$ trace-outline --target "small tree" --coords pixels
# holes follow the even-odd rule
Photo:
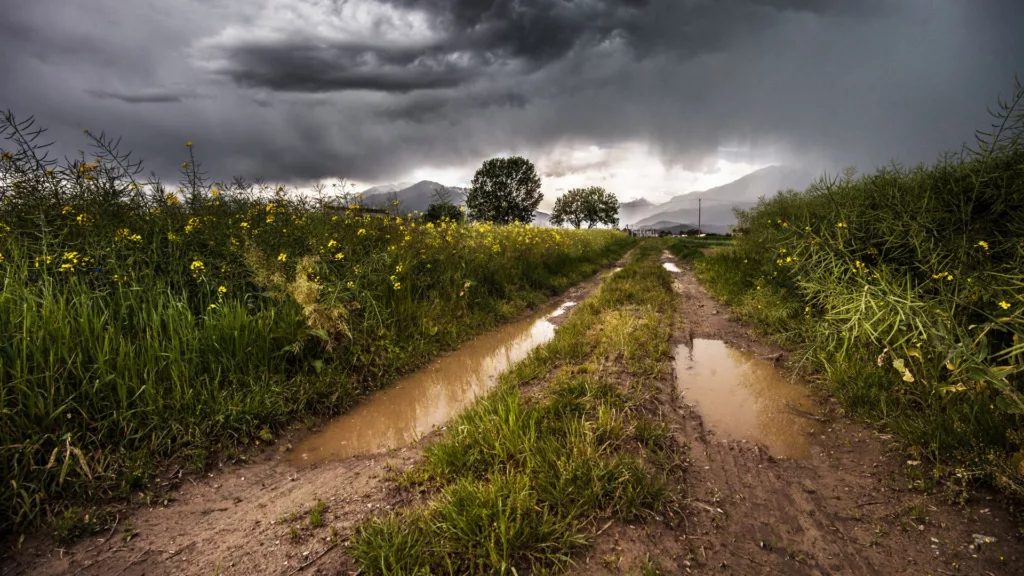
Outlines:
[[[499,224],[509,224],[516,221],[527,223],[532,222],[533,214],[543,197],[540,191],[541,182],[533,164],[527,159],[518,156],[506,158],[496,158],[485,161],[475,174],[465,202],[473,220],[489,221]]]
[[[615,195],[600,187],[593,186],[586,188],[578,188],[570,190],[557,199],[551,217],[551,223],[560,226],[567,223],[577,228],[581,227],[583,223],[587,223],[589,229],[599,224],[604,224],[614,227],[618,225],[618,216],[619,204]]]
[[[450,198],[451,196],[450,192],[444,188],[439,188],[434,191],[433,196],[434,200],[428,207],[427,211],[423,214],[423,219],[428,222],[438,222],[446,219],[457,222],[463,222],[465,215],[463,209],[453,203]]]

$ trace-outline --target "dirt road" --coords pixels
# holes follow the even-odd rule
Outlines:
[[[925,490],[920,483],[929,478],[925,465],[908,457],[897,440],[841,415],[834,401],[822,393],[814,393],[821,414],[808,458],[796,460],[772,457],[762,445],[720,438],[713,427],[705,425],[700,410],[667,381],[663,391],[664,412],[680,442],[688,445],[688,499],[681,506],[675,522],[650,521],[643,525],[611,527],[603,534],[593,552],[578,566],[580,574],[638,573],[646,566],[660,565],[663,574],[891,575],[896,574],[934,575],[947,574],[997,575],[1024,574],[1024,546],[1019,529],[1003,504],[994,495],[974,492],[963,507],[951,504],[944,489]],[[680,267],[674,278],[683,323],[675,335],[681,343],[701,338],[722,340],[731,346],[767,358],[785,359],[785,351],[760,342],[745,327],[727,318],[727,310],[708,296],[688,267],[666,254],[662,259]]]
[[[949,491],[929,488],[927,467],[906,453],[897,440],[843,416],[828,395],[812,392],[817,409],[803,414],[814,421],[806,458],[777,458],[759,443],[725,439],[671,378],[659,383],[663,416],[687,451],[679,456],[687,461],[686,497],[662,516],[634,524],[614,523],[604,526],[591,552],[577,560],[577,574],[634,574],[657,567],[665,574],[867,574],[944,574],[1001,575],[1024,574],[1024,549],[1018,528],[1003,504],[993,494],[973,493],[963,506],[950,504]],[[44,541],[32,544],[3,567],[2,574],[175,575],[246,574],[348,574],[357,571],[343,546],[353,527],[368,515],[402,505],[416,498],[387,480],[389,472],[405,470],[417,462],[429,437],[419,444],[378,455],[352,457],[298,469],[274,446],[248,466],[227,466],[203,478],[174,477],[174,503],[127,512],[110,533],[94,536],[64,550]],[[673,273],[681,320],[674,337],[678,343],[691,345],[696,339],[721,340],[733,348],[786,364],[785,352],[759,341],[707,295],[686,265],[666,256],[662,259],[679,267]],[[596,279],[563,296],[561,300],[580,300],[596,286]],[[318,499],[326,504],[322,522],[309,521]],[[301,433],[278,444],[298,443]]]
[[[57,547],[45,536],[28,543],[21,553],[3,561],[0,576],[73,574],[80,575],[209,575],[318,574],[347,574],[357,571],[351,559],[343,553],[344,544],[355,526],[369,515],[405,504],[413,497],[386,480],[390,473],[408,469],[417,462],[432,435],[413,445],[382,453],[332,460],[312,466],[297,467],[289,450],[310,434],[297,428],[286,437],[253,458],[253,462],[245,466],[227,465],[200,478],[176,474],[159,480],[169,481],[172,500],[167,506],[145,507],[127,511],[109,534],[95,535],[65,549]],[[584,300],[612,270],[606,270],[549,302],[545,308]],[[319,522],[310,523],[311,512],[320,500],[327,506]],[[558,326],[572,313],[569,307],[564,313],[545,320]]]

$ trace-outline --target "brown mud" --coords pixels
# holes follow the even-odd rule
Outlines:
[[[139,576],[144,575],[206,576],[215,575],[327,575],[356,573],[357,568],[343,550],[354,528],[370,515],[411,503],[416,497],[387,480],[394,474],[410,468],[420,460],[423,448],[435,437],[421,419],[395,413],[404,424],[395,428],[395,436],[379,445],[369,441],[353,452],[369,452],[349,457],[330,453],[307,464],[298,456],[304,441],[315,441],[317,434],[296,430],[243,465],[224,465],[209,474],[194,478],[178,473],[164,480],[172,484],[169,504],[124,510],[111,531],[88,537],[66,548],[57,547],[44,535],[26,542],[20,551],[2,561],[0,576],[93,575]],[[606,270],[553,299],[527,319],[487,333],[402,381],[421,387],[418,393],[432,393],[430,372],[440,366],[456,370],[467,365],[451,358],[474,358],[476,369],[468,390],[457,392],[464,398],[480,392],[496,369],[522,354],[529,339],[552,331],[572,313],[572,304],[584,300],[612,270]],[[359,407],[328,424],[325,431],[352,416],[368,425],[377,433],[383,430],[375,418],[359,417]],[[310,512],[320,500],[326,505],[320,526],[311,526]],[[400,445],[411,421],[416,442],[387,451],[388,444]],[[375,394],[358,406],[373,406],[380,401]],[[380,392],[386,399],[391,388]]]
[[[1019,522],[996,495],[982,491],[972,492],[963,505],[951,503],[952,489],[928,487],[929,470],[893,438],[842,415],[835,401],[817,389],[806,390],[817,409],[794,408],[797,415],[811,422],[804,432],[809,450],[803,459],[779,458],[763,443],[733,439],[732,431],[718,429],[719,417],[703,414],[700,398],[684,389],[680,395],[672,382],[664,382],[660,394],[664,415],[679,442],[688,446],[686,499],[660,517],[630,524],[616,523],[605,528],[591,552],[576,566],[578,574],[637,574],[656,565],[662,574],[794,575],[1007,575],[1024,574],[1024,551]],[[689,267],[665,253],[663,262],[676,264],[681,272],[673,274],[682,325],[675,336],[681,346],[704,340],[722,341],[734,349],[783,366],[787,351],[764,343],[743,325],[728,318],[726,308],[712,299],[700,285]]]

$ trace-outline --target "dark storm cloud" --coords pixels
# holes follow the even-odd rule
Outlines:
[[[169,103],[180,102],[187,99],[196,97],[196,94],[188,91],[181,91],[161,89],[155,89],[143,90],[135,92],[116,92],[99,89],[87,89],[85,92],[93,97],[101,99],[112,99],[131,104],[162,103]]]
[[[1016,24],[1024,20],[1024,4],[1015,0],[936,2],[929,0],[281,0],[260,3],[244,0],[118,1],[0,0],[0,105],[48,125],[65,153],[83,146],[83,126],[121,135],[158,172],[172,178],[184,155],[184,141],[194,141],[208,171],[219,178],[237,174],[289,181],[334,177],[388,181],[420,166],[470,166],[491,155],[516,151],[544,163],[552,150],[639,141],[668,163],[707,170],[727,147],[729,158],[748,162],[789,161],[816,167],[854,163],[866,168],[894,157],[913,162],[929,159],[968,138],[986,119],[984,106],[1009,90],[1013,72],[1024,72],[1024,39]],[[560,175],[582,166],[553,159],[540,170]]]

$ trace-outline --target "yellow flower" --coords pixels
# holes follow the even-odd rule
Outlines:
[[[191,141],[187,141],[185,145],[187,148],[191,148],[193,146],[193,142]]]
[[[400,282],[396,282],[393,284],[393,288],[396,290],[400,290],[401,288],[401,284]]]
[[[76,221],[79,225],[83,225],[83,226],[87,225],[92,221],[91,217],[87,214],[83,213],[76,216]]]
[[[403,269],[403,266],[401,265],[397,265],[396,268],[396,273],[401,273]]]
[[[327,246],[328,248],[332,248],[337,246],[338,244],[336,240],[332,239],[328,242]]]
[[[214,310],[218,308],[218,307],[216,304],[212,303],[206,308],[209,310]]]
[[[1011,306],[1011,304],[1005,301],[1001,301],[1000,303],[999,301],[999,306],[1005,310],[1009,309]]]
[[[189,268],[196,273],[201,273],[205,271],[205,266],[203,262],[197,260],[193,261]]]
[[[74,210],[69,206],[64,206],[62,209],[62,215],[67,215],[71,213],[73,213]]]
[[[247,222],[241,222],[239,226],[244,229],[246,229],[250,227],[250,224]]]
[[[2,253],[0,253],[0,263],[3,263],[4,261],[4,257]]]
[[[280,253],[276,259],[280,262],[286,262],[288,257],[286,253]]]
[[[66,272],[73,271],[74,267],[74,264],[70,263],[64,263],[60,266],[59,270],[63,272]]]
[[[989,247],[988,243],[984,240],[980,240],[976,245],[981,247],[986,251],[988,251]]]
[[[228,289],[224,286],[222,285],[218,287],[217,291],[219,295],[223,295],[227,293]]]
[[[265,220],[267,224],[270,224],[274,222],[275,221],[275,217],[271,214],[270,214],[268,215],[267,215]]]
[[[364,229],[360,229],[357,231],[357,235],[361,236],[366,234],[366,230]]]
[[[341,252],[339,252],[334,255],[334,259],[339,261],[344,259],[345,255]]]
[[[180,238],[179,237],[178,235],[172,232],[167,234],[167,237],[169,241],[176,241]]]
[[[216,198],[220,196],[221,192],[220,190],[216,188],[212,188],[210,192],[211,197],[212,197]]]
[[[182,169],[188,169],[189,167],[189,163],[187,162],[183,162],[181,166]]]
[[[355,286],[354,282],[350,281],[348,281],[346,285],[349,289],[351,289],[355,288]]]

